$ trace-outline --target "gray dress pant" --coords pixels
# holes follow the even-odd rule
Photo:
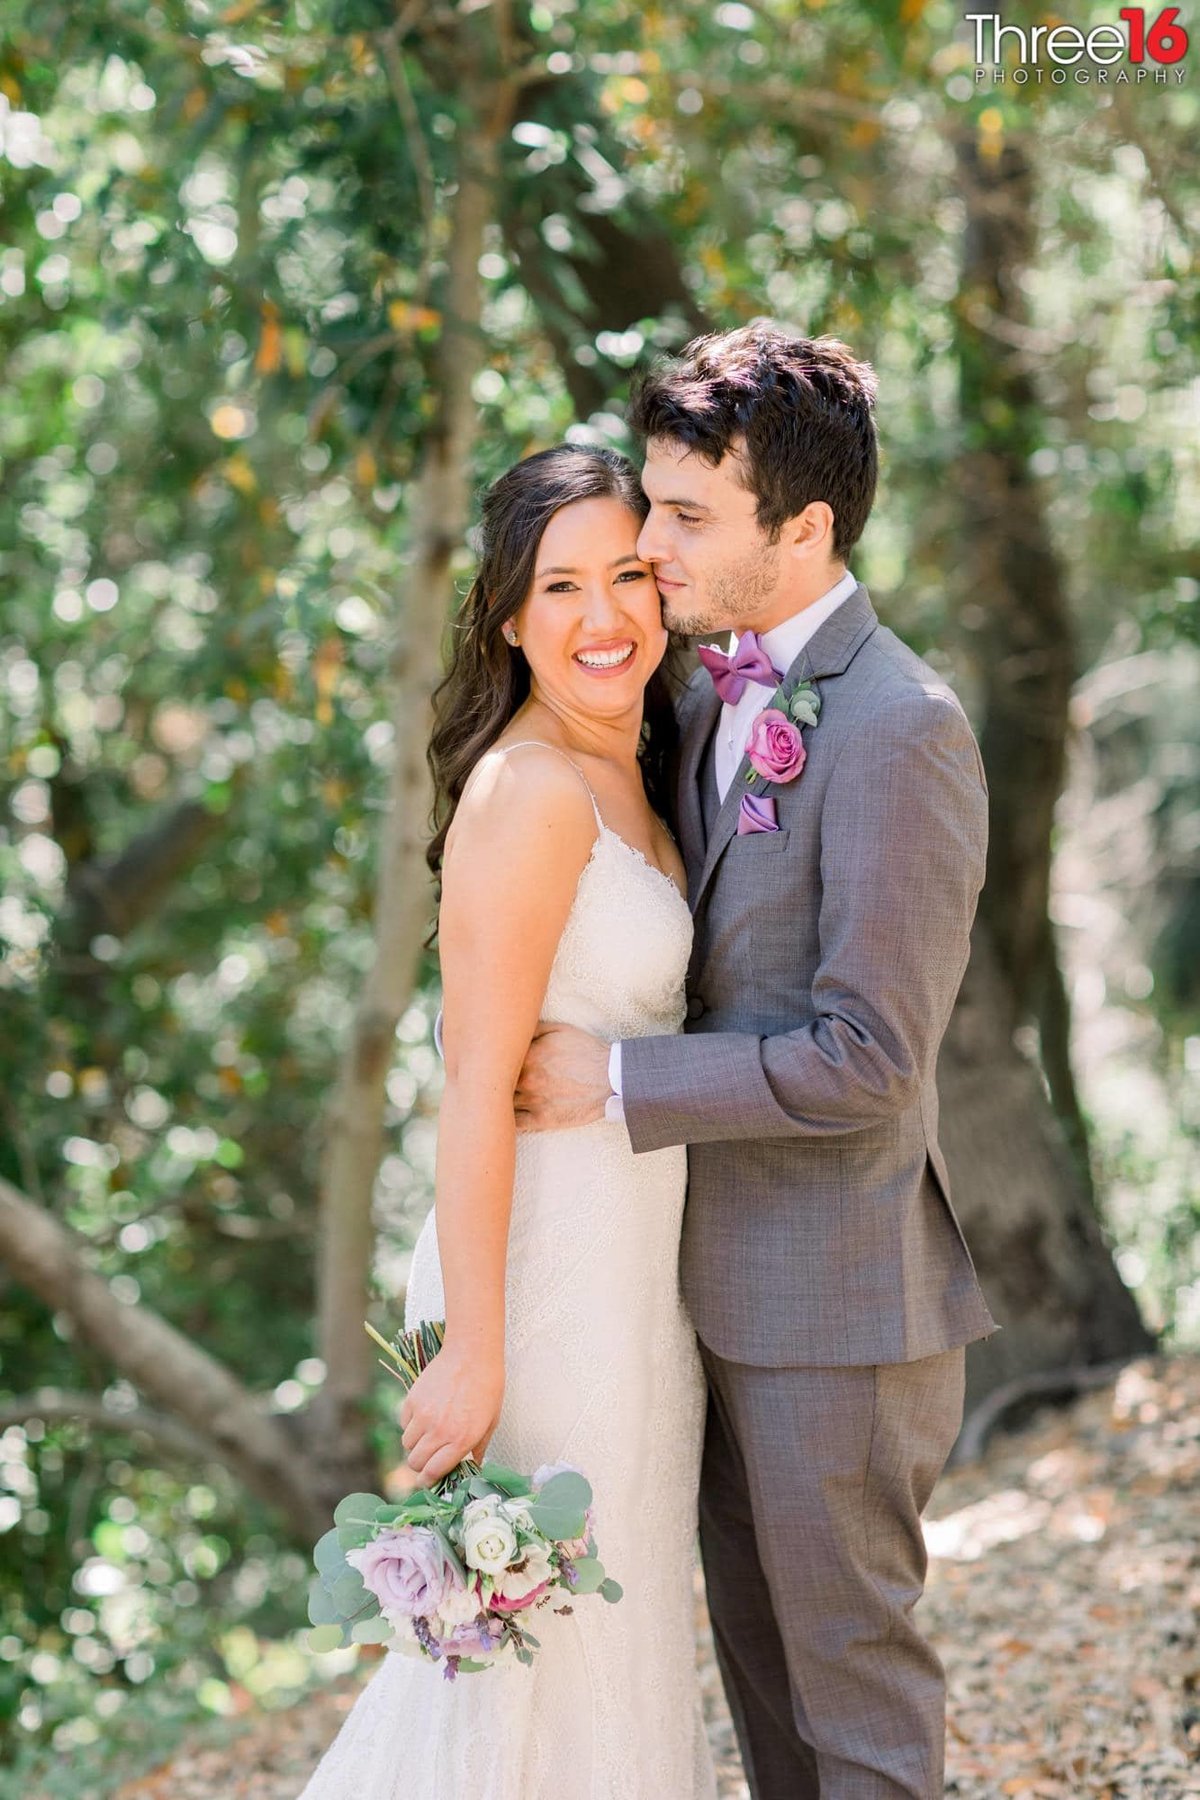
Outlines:
[[[754,1800],[942,1800],[944,1779],[945,1685],[942,1664],[913,1622],[912,1610],[923,1590],[927,1561],[920,1519],[962,1424],[965,1352],[962,1346],[908,1363],[833,1367],[760,1367],[726,1361],[701,1344],[710,1390],[700,1501],[700,1539],[716,1652]]]

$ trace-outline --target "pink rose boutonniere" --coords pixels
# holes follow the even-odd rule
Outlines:
[[[822,702],[816,690],[806,680],[780,686],[769,705],[758,714],[751,727],[746,752],[751,766],[746,777],[748,789],[740,798],[737,835],[778,831],[774,797],[755,789],[757,783],[782,785],[796,779],[804,768],[807,754],[800,730],[803,725],[816,726]]]
[[[790,781],[800,775],[807,757],[799,728],[779,708],[767,707],[758,714],[751,727],[746,750],[752,767],[768,781],[781,783]]]

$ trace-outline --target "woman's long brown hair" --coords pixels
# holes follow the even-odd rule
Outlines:
[[[539,452],[513,465],[486,490],[482,503],[477,574],[453,624],[454,640],[449,669],[433,696],[435,722],[427,753],[434,783],[433,832],[425,857],[435,877],[438,897],[446,836],[469,775],[482,755],[492,746],[530,693],[529,669],[522,651],[509,645],[501,629],[529,596],[541,536],[554,513],[564,506],[587,498],[612,497],[643,519],[649,506],[632,463],[620,453],[606,447],[563,444]],[[677,647],[671,643],[663,660],[646,686],[639,760],[648,802],[661,816],[669,813],[668,773],[678,735],[672,699],[678,687]],[[426,942],[429,948],[436,935],[436,919]]]

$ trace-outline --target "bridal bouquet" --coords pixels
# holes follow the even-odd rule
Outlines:
[[[566,1601],[592,1593],[615,1603],[623,1591],[602,1569],[592,1531],[592,1489],[581,1473],[565,1464],[543,1466],[527,1478],[496,1463],[465,1460],[435,1485],[392,1504],[371,1493],[349,1493],[336,1506],[333,1526],[313,1548],[317,1573],[309,1590],[310,1648],[322,1652],[354,1642],[378,1643],[444,1664],[445,1677],[482,1670],[503,1657],[530,1664],[539,1641],[526,1629],[525,1616],[561,1596]],[[445,1325],[430,1321],[388,1343],[366,1322],[366,1329],[391,1359],[383,1364],[408,1390],[441,1346]],[[553,1609],[569,1614],[569,1602]]]

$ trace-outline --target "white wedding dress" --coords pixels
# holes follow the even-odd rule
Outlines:
[[[716,1800],[715,1772],[703,1724],[695,1663],[693,1568],[706,1385],[695,1339],[679,1293],[678,1248],[687,1174],[684,1146],[634,1156],[624,1124],[607,1122],[518,1137],[506,1280],[506,1391],[488,1456],[525,1473],[561,1460],[579,1467],[593,1484],[598,1549],[606,1570],[625,1590],[616,1605],[595,1596],[577,1600],[569,1617],[544,1607],[526,1615],[540,1646],[532,1666],[509,1662],[447,1682],[440,1666],[388,1650],[298,1800]],[[581,1027],[608,1040],[681,1030],[692,929],[690,911],[676,884],[604,824],[593,794],[598,831],[553,961],[541,1017]],[[433,1210],[416,1244],[407,1296],[405,1326],[445,1315]]]

